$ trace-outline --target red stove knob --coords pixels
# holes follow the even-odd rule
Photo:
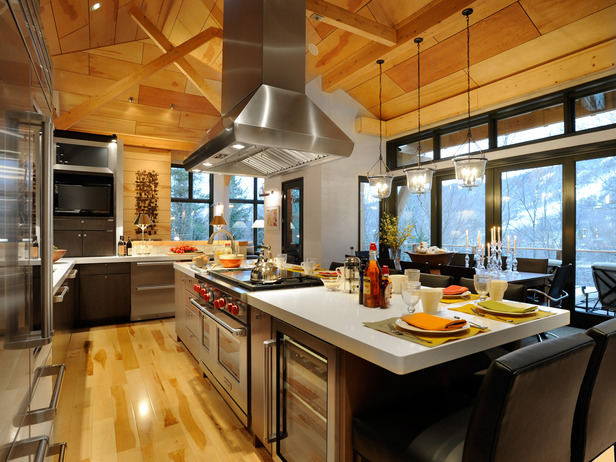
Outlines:
[[[201,289],[201,288],[200,284],[196,283],[195,283],[193,287],[194,291],[198,293],[200,293]]]
[[[204,301],[209,301],[211,297],[210,298],[210,294],[206,289],[205,293],[202,294]]]
[[[234,304],[232,304],[231,309],[232,310],[230,310],[233,315],[238,315],[240,310],[239,309],[238,305]]]
[[[229,302],[226,307],[227,311],[231,313],[232,311],[233,303]]]
[[[224,308],[225,304],[225,299],[223,298],[221,298],[216,301],[218,302],[217,307],[215,304],[215,308],[222,309]]]
[[[202,289],[201,287],[199,291],[201,295],[201,297],[202,295],[204,298],[207,293],[207,289],[206,287],[202,287]]]

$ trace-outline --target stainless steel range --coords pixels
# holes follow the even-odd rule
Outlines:
[[[250,309],[247,299],[248,292],[255,290],[274,290],[322,285],[319,279],[285,271],[277,282],[264,284],[249,281],[251,269],[211,270],[208,275],[196,274],[197,281],[194,288],[200,297],[191,298],[191,304],[199,309],[202,319],[201,326],[202,332],[199,359],[200,367],[243,423],[247,427],[249,423],[250,367]]]

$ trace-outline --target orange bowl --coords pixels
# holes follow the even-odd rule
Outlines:
[[[220,254],[219,258],[223,267],[228,268],[235,268],[240,266],[244,258],[244,254],[239,254],[235,255],[231,254]]]
[[[407,252],[412,262],[427,262],[430,266],[431,269],[438,269],[439,265],[446,265],[450,263],[454,256],[456,252],[439,253],[429,254],[423,254]]]
[[[60,250],[53,250],[53,261],[55,262],[64,256],[67,251],[68,250],[62,249],[58,249]]]

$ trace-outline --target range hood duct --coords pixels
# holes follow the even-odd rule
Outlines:
[[[201,144],[184,162],[184,169],[236,175],[267,177],[338,158],[351,156],[354,144],[334,122],[305,95],[305,23],[306,19],[305,0],[225,0],[224,11],[222,95],[221,117],[203,140]]]

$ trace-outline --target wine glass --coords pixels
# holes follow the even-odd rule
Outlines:
[[[412,314],[415,310],[415,307],[419,300],[419,290],[421,286],[419,282],[412,282],[404,281],[401,285],[401,294],[403,300],[407,306],[407,311]]]
[[[491,279],[489,275],[485,274],[474,274],[474,286],[476,291],[480,296],[480,301],[486,300],[486,296],[490,290],[490,281]]]

